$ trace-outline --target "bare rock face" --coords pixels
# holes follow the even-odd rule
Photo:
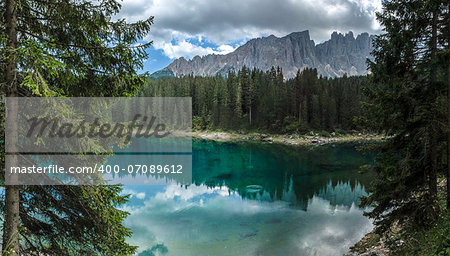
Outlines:
[[[319,74],[328,77],[336,77],[346,75],[363,75],[368,73],[366,59],[370,57],[370,53],[373,49],[372,44],[374,37],[367,33],[363,33],[354,38],[352,31],[344,35],[335,32],[331,35],[331,39],[321,44],[315,45],[314,41],[310,39],[308,30],[301,32],[295,32],[283,37],[279,38],[272,35],[267,37],[252,39],[229,54],[223,55],[210,54],[202,57],[196,56],[191,60],[187,60],[183,57],[176,60],[159,72],[171,73],[175,76],[181,76],[190,74],[204,76],[226,75],[230,71],[234,70],[236,71],[245,66],[251,69],[255,68],[266,71],[273,67],[280,66],[286,79],[295,77],[297,71],[306,68],[317,68]]]

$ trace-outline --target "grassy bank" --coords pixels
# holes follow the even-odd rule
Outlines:
[[[438,188],[438,192],[440,211],[439,216],[433,225],[428,227],[418,227],[412,223],[396,223],[390,227],[388,231],[382,233],[378,233],[374,230],[361,239],[352,249],[353,252],[358,253],[376,252],[387,256],[408,255],[433,256],[445,256],[450,255],[450,211],[446,209],[446,180],[441,176]]]

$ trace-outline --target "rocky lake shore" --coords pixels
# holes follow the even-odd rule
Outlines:
[[[337,143],[356,142],[382,141],[386,137],[379,135],[367,134],[357,133],[359,134],[341,135],[337,135],[333,132],[328,136],[321,136],[317,133],[311,132],[307,135],[289,134],[272,134],[252,132],[251,133],[239,132],[222,132],[200,131],[192,131],[192,137],[219,141],[257,141],[269,143],[276,143],[288,145],[323,145]]]

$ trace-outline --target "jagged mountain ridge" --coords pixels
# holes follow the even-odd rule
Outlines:
[[[308,30],[300,32],[295,32],[283,37],[279,38],[272,35],[267,37],[252,39],[232,52],[225,55],[210,54],[202,57],[196,56],[192,60],[187,60],[182,57],[174,61],[167,67],[153,74],[153,76],[166,76],[170,74],[174,76],[181,76],[190,74],[204,76],[214,76],[218,74],[225,75],[231,70],[237,70],[245,66],[262,70],[268,70],[273,66],[282,68],[284,76],[288,79],[294,77],[299,69],[301,70],[307,67],[317,68],[319,74],[329,77],[343,76],[344,74],[353,75],[364,75],[368,73],[366,59],[370,57],[370,53],[373,49],[373,39],[375,38],[367,33],[363,33],[354,38],[352,31],[344,35],[336,32],[332,33],[331,39],[320,44],[316,44],[310,38]]]

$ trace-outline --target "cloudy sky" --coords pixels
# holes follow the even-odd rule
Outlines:
[[[152,30],[146,40],[153,41],[153,45],[149,50],[150,57],[145,63],[145,71],[154,72],[166,66],[174,59],[182,56],[189,59],[197,55],[205,55],[210,53],[223,54],[230,52],[250,39],[269,35],[282,36],[298,31],[309,30],[311,38],[317,43],[327,40],[333,31],[345,33],[351,30],[356,34],[367,31],[371,34],[376,34],[380,32],[380,27],[375,18],[375,12],[381,10],[381,0],[123,0],[121,11],[117,18],[124,18],[130,22],[145,19],[151,16],[155,17]]]

